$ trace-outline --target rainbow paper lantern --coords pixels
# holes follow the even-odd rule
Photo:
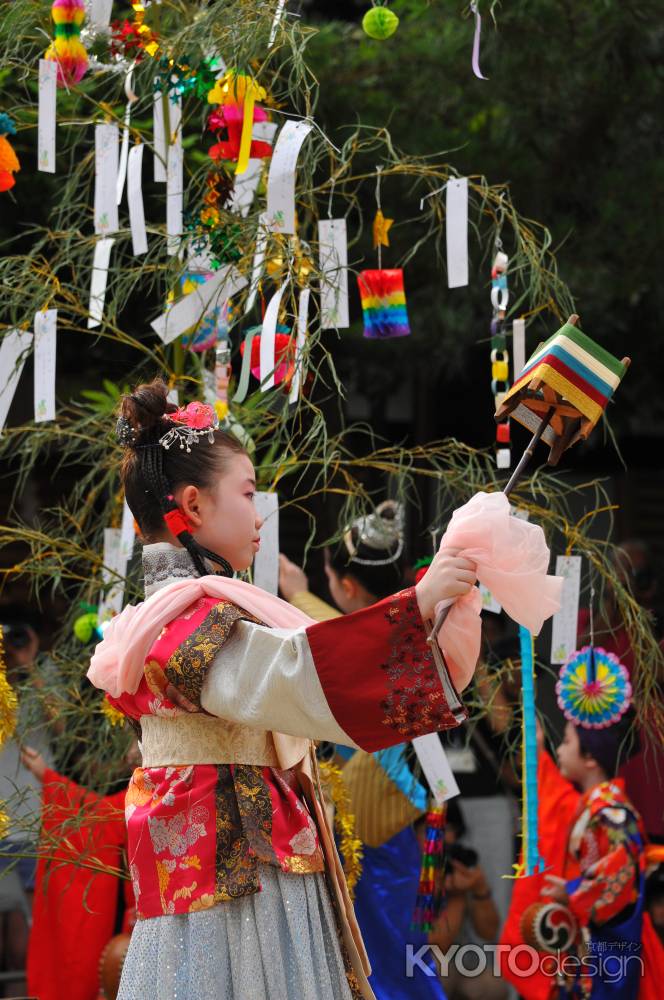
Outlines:
[[[561,669],[556,686],[558,703],[567,720],[584,728],[597,729],[609,727],[619,720],[629,707],[632,693],[628,672],[615,655],[606,651],[602,648],[586,646],[572,655]]]
[[[51,10],[51,15],[55,25],[55,37],[45,54],[45,58],[57,62],[57,86],[66,87],[79,82],[86,72],[88,65],[87,53],[80,40],[81,27],[85,17],[85,0],[54,0]]]
[[[364,337],[371,339],[384,339],[409,335],[411,332],[408,318],[402,269],[364,270],[357,276],[362,305],[364,324]]]

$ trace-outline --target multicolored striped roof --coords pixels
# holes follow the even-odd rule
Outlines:
[[[578,436],[587,437],[600,418],[606,406],[627,371],[627,364],[620,361],[585,334],[572,323],[568,322],[536,350],[511,388],[506,394],[496,415],[499,419],[510,414],[533,430],[533,421],[542,416],[541,407],[529,398],[526,390],[543,385],[552,389],[567,403],[574,407],[581,419]]]

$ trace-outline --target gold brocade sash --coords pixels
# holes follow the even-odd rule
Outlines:
[[[272,734],[208,715],[196,713],[169,718],[151,715],[143,715],[140,720],[142,733],[141,743],[143,767],[153,767],[196,764],[240,764],[275,767],[282,767]]]

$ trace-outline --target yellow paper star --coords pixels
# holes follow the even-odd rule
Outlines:
[[[381,246],[389,246],[389,242],[388,233],[394,221],[393,219],[385,218],[380,208],[376,214],[373,224],[373,245],[375,249]]]

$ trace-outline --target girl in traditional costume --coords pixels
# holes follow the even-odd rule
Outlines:
[[[439,602],[468,594],[475,580],[474,565],[450,549],[440,552],[421,583],[354,614],[318,624],[290,605],[232,576],[249,566],[259,546],[261,522],[254,509],[255,473],[247,454],[235,439],[218,429],[213,409],[197,402],[181,410],[168,403],[163,383],[139,387],[123,401],[118,433],[126,451],[121,474],[127,499],[146,542],[143,553],[146,601],[111,620],[94,655],[88,676],[140,730],[143,765],[134,772],[126,797],[129,855],[138,915],[120,986],[119,1000],[186,997],[201,1000],[331,1000],[373,995],[367,979],[370,970],[320,798],[313,739],[374,751],[426,733],[458,725],[466,712],[449,704],[424,626]]]
[[[563,667],[557,688],[559,703],[567,718],[563,741],[557,749],[559,769],[545,752],[540,752],[538,777],[540,849],[551,868],[536,877],[543,901],[559,904],[557,908],[534,902],[527,906],[517,884],[513,906],[525,942],[558,953],[557,976],[539,971],[533,977],[514,977],[509,961],[502,967],[525,997],[590,997],[594,1000],[656,1000],[664,974],[664,952],[643,905],[648,848],[641,818],[626,794],[624,780],[616,776],[620,766],[638,750],[627,672],[614,656],[588,646]],[[559,936],[562,928],[571,945],[566,952]]]

